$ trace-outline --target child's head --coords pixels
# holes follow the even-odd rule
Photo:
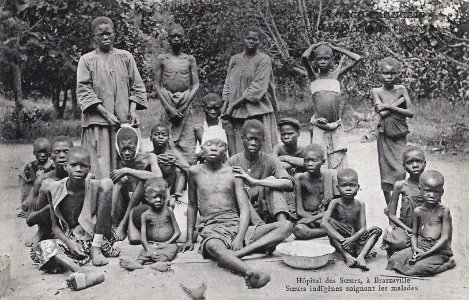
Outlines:
[[[314,49],[314,60],[317,67],[321,70],[327,71],[331,66],[332,65],[333,57],[333,51],[331,47],[327,45],[323,44],[320,45]]]
[[[277,124],[280,132],[282,142],[286,145],[297,145],[297,140],[299,135],[300,125],[299,121],[294,118],[284,118],[280,120],[279,120]]]
[[[73,142],[69,137],[65,136],[57,136],[53,141],[51,145],[51,157],[54,163],[56,169],[60,168],[61,170],[65,167],[69,153],[71,147],[73,147]]]
[[[106,17],[101,16],[94,19],[91,23],[91,28],[94,39],[99,49],[107,53],[112,47],[114,43],[115,38],[114,31],[114,26],[112,20]]]
[[[444,176],[440,172],[433,170],[425,170],[421,175],[419,179],[419,188],[421,192],[422,197],[426,203],[431,204],[437,204],[441,202],[441,198],[444,192]]]
[[[225,156],[227,145],[227,137],[225,131],[221,128],[217,126],[211,126],[206,129],[203,134],[201,143],[202,151],[207,162],[217,162],[222,161]]]
[[[202,100],[202,104],[204,108],[205,118],[206,116],[206,121],[218,120],[221,114],[221,109],[223,104],[222,100],[220,96],[214,93],[208,93]]]
[[[392,57],[386,57],[379,62],[379,67],[382,78],[385,84],[393,84],[396,80],[398,77],[399,71],[400,73],[401,64],[398,60]]]
[[[313,174],[317,174],[321,171],[321,166],[325,163],[324,152],[323,148],[320,145],[316,144],[310,144],[305,148],[303,152],[304,160],[304,166],[308,173]]]
[[[358,192],[360,185],[359,187],[358,180],[358,175],[355,170],[351,169],[352,168],[348,168],[346,169],[340,170],[337,175],[338,184],[337,186],[342,198],[347,199],[353,199],[356,195]]]
[[[50,155],[50,151],[51,145],[48,139],[46,138],[42,138],[42,137],[34,140],[33,145],[33,153],[35,156],[37,161],[41,164],[42,164],[46,163]]]
[[[69,178],[76,182],[84,181],[88,174],[90,170],[90,155],[89,151],[85,148],[81,146],[75,146],[70,148],[67,160],[66,170]]]
[[[255,26],[251,26],[247,28],[246,29],[244,33],[245,35],[245,47],[248,52],[251,52],[256,51],[260,43],[261,33],[261,31],[259,27]]]
[[[166,123],[159,121],[161,122],[156,123],[151,129],[151,135],[150,135],[152,143],[154,147],[155,148],[159,148],[166,147],[169,141],[170,137],[170,129],[168,123]]]
[[[182,47],[183,40],[184,36],[184,30],[181,25],[174,23],[168,29],[168,41],[171,47],[174,48],[178,48]]]
[[[244,122],[242,129],[242,137],[244,150],[251,153],[258,153],[261,149],[265,139],[265,132],[264,125],[259,121],[255,119],[250,119]]]
[[[144,187],[145,193],[145,199],[150,206],[157,209],[162,208],[165,204],[167,195],[168,185],[164,179],[160,177],[152,178],[145,181]]]
[[[128,127],[121,127],[117,133],[116,138],[116,147],[119,155],[124,162],[132,162],[138,154],[139,146],[139,137],[137,133],[134,128]]]
[[[412,176],[420,176],[420,175],[424,170],[426,166],[426,162],[424,153],[422,149],[418,147],[414,146],[410,146],[412,147],[407,147],[403,154],[403,164],[406,171]]]

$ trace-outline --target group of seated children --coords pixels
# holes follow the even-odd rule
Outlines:
[[[96,180],[90,172],[90,153],[84,147],[75,147],[69,138],[57,137],[51,144],[49,153],[47,139],[39,139],[33,144],[37,162],[29,163],[22,178],[25,184],[31,184],[31,178],[37,177],[28,196],[21,202],[29,226],[38,225],[38,233],[26,244],[32,247],[32,258],[45,272],[74,271],[67,280],[70,287],[79,290],[104,281],[104,274],[85,272],[80,267],[90,261],[97,267],[107,264],[106,257],[114,257],[120,254],[113,246],[113,242],[127,238],[131,244],[141,244],[144,248],[136,260],[121,260],[120,265],[127,270],[142,269],[144,264],[153,264],[156,269],[162,268],[160,262],[173,261],[178,251],[192,250],[198,233],[202,239],[199,250],[203,257],[217,260],[219,265],[244,276],[248,287],[259,288],[270,282],[270,274],[247,265],[240,258],[256,252],[272,253],[277,245],[293,234],[298,240],[328,236],[331,243],[343,257],[347,266],[368,269],[365,259],[383,233],[379,227],[367,228],[364,203],[354,198],[359,190],[358,175],[353,169],[345,168],[339,171],[321,168],[325,162],[324,148],[317,144],[311,144],[303,148],[297,145],[300,127],[299,122],[292,118],[281,119],[278,124],[283,144],[275,147],[272,154],[261,152],[265,136],[263,124],[256,120],[247,120],[242,129],[244,151],[226,159],[227,137],[222,127],[211,120],[219,117],[217,98],[210,96],[204,105],[215,107],[206,110],[207,122],[199,134],[201,149],[200,159],[203,163],[191,166],[179,152],[172,148],[169,129],[165,123],[158,123],[151,130],[152,151],[147,153],[140,151],[139,134],[131,127],[122,126],[116,136],[116,147],[123,166],[111,172],[110,178]],[[388,269],[393,269],[406,275],[423,276],[433,275],[455,266],[450,246],[452,229],[449,209],[441,204],[444,180],[438,171],[425,171],[425,158],[422,149],[411,147],[404,152],[403,165],[409,174],[408,178],[395,184],[391,202],[386,210],[393,228],[385,233],[383,244],[389,255]],[[188,181],[187,240],[178,250],[177,241],[181,233],[173,211]],[[41,175],[37,172],[46,166],[50,171]],[[395,215],[400,199],[401,215]]]

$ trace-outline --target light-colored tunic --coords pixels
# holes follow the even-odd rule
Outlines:
[[[130,123],[129,112],[131,102],[137,103],[137,110],[147,109],[147,96],[143,81],[139,73],[133,56],[127,51],[114,48],[109,54],[102,54],[95,50],[84,55],[80,58],[77,69],[77,98],[82,110],[81,124],[82,128],[82,146],[86,147],[91,153],[91,170],[97,178],[104,178],[109,176],[110,172],[117,167],[117,153],[113,146],[116,130],[110,126],[107,120],[96,110],[89,108],[98,104],[102,105],[116,116],[120,123]]]

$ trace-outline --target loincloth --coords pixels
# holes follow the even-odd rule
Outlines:
[[[410,247],[411,243],[411,238],[406,232],[403,228],[395,226],[394,226],[392,230],[386,232],[383,238],[383,243],[386,249],[388,249],[392,251],[397,251]]]
[[[199,252],[203,255],[204,258],[211,258],[211,255],[206,251],[205,246],[210,239],[217,239],[223,242],[227,249],[231,249],[231,245],[239,230],[240,219],[238,213],[233,210],[217,212],[209,216],[201,218],[201,221],[198,228],[199,233],[202,238],[202,241],[199,248]],[[244,238],[244,244],[247,245],[253,242],[255,238],[255,232],[258,226],[257,224],[252,226],[249,226]]]
[[[74,233],[72,229],[67,236],[79,247],[77,248],[87,255],[86,258],[81,259],[77,259],[62,240],[58,239],[50,239],[44,240],[32,247],[30,255],[33,262],[39,264],[39,269],[51,274],[60,273],[67,271],[62,267],[56,264],[53,259],[57,255],[62,254],[71,258],[77,265],[81,266],[87,264],[91,259],[90,253],[91,251],[92,240],[86,240],[78,238]],[[108,257],[112,256],[111,254],[114,250],[111,242],[104,239],[101,249],[103,254]]]
[[[411,247],[406,248],[396,253],[390,257],[388,261],[387,270],[395,270],[405,275],[416,276],[432,276],[450,269],[456,265],[455,261],[451,258],[453,255],[449,243],[446,248],[441,250],[435,254],[418,261],[413,264],[409,263],[413,256],[413,251]],[[422,251],[427,251],[435,245],[438,240],[437,239],[422,237],[418,237],[418,246]]]
[[[311,142],[320,145],[324,150],[326,154],[326,164],[328,169],[334,169],[339,170],[347,167],[347,162],[346,157],[347,147],[345,142],[345,138],[343,130],[341,122],[338,128],[334,130],[328,131],[322,129],[312,124],[312,138]]]
[[[178,247],[176,243],[168,244],[162,242],[148,242],[150,247],[148,252],[143,249],[140,253],[137,260],[140,262],[143,262],[143,264],[151,264],[157,262],[163,262],[172,261],[176,256],[178,251]]]
[[[382,234],[382,230],[377,226],[373,226],[368,229],[362,234],[358,240],[353,243],[351,249],[346,251],[355,256],[359,254],[368,240],[374,235],[380,236]],[[355,234],[356,230],[350,225],[341,223],[330,217],[329,222],[334,229],[345,238],[350,237]]]

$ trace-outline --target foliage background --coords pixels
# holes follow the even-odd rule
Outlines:
[[[165,28],[175,20],[186,29],[185,50],[197,58],[201,83],[199,97],[207,92],[221,93],[229,57],[242,50],[244,30],[248,25],[257,25],[264,31],[262,49],[273,58],[275,76],[283,114],[306,113],[301,116],[310,116],[311,110],[307,79],[299,58],[309,44],[319,41],[327,41],[360,54],[365,58],[342,80],[350,125],[370,119],[370,89],[379,85],[378,61],[387,56],[394,56],[402,62],[401,82],[407,86],[415,103],[421,105],[444,103],[444,108],[467,111],[469,93],[468,0],[410,0],[406,1],[376,0],[351,1],[343,0],[209,0],[188,1],[124,0],[83,1],[69,0],[11,0],[3,6],[0,15],[0,91],[6,99],[16,99],[15,105],[5,100],[7,109],[1,126],[3,138],[33,138],[31,128],[55,123],[57,119],[67,119],[77,128],[75,118],[80,117],[75,96],[75,72],[79,56],[93,49],[89,23],[98,15],[109,16],[114,22],[117,36],[116,47],[128,50],[134,54],[151,99],[153,99],[154,63],[158,54],[168,50]],[[463,137],[468,129],[463,116],[448,122],[447,136],[458,123]],[[23,99],[29,99],[34,108],[22,106]],[[80,130],[68,128],[70,135]],[[20,88],[15,71],[20,73]],[[340,63],[342,57],[336,57],[336,63]]]

